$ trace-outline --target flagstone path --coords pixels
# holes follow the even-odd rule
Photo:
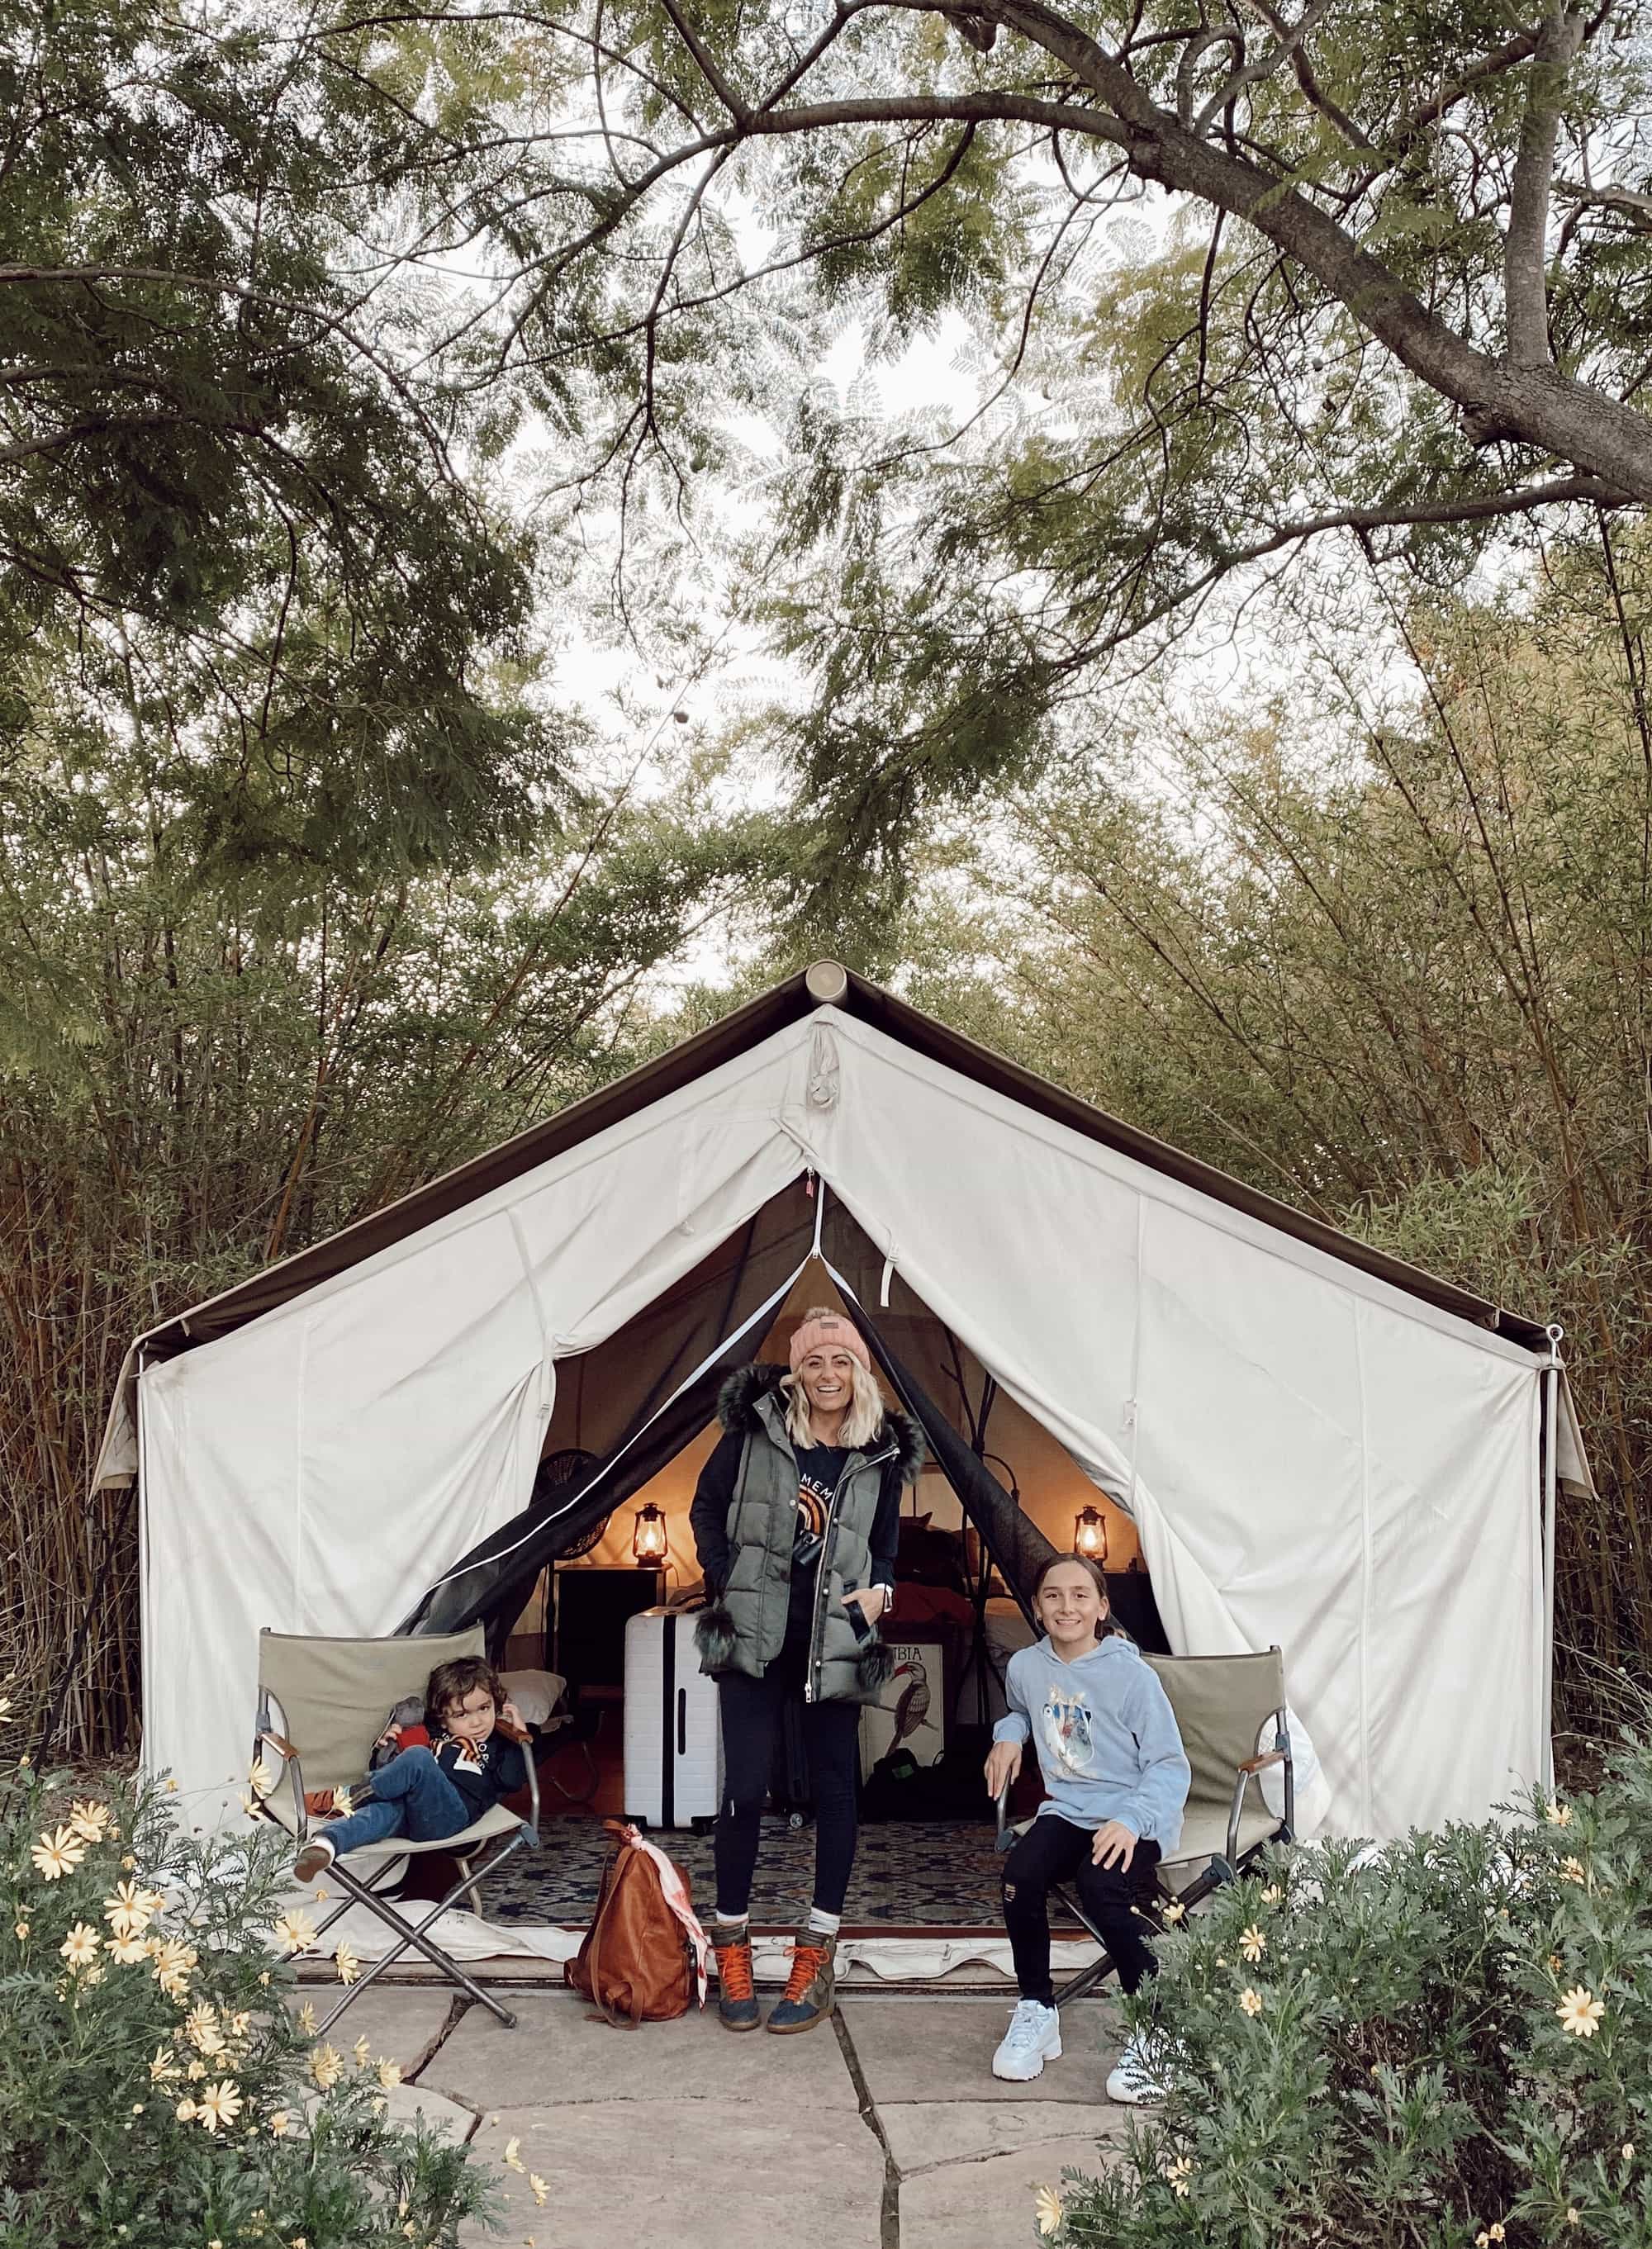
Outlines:
[[[523,2170],[505,2170],[505,2232],[467,2233],[464,2249],[602,2249],[643,2240],[687,2249],[1014,2249],[1036,2244],[1033,2194],[1070,2165],[1094,2171],[1123,2135],[1129,2113],[1106,2102],[1103,2082],[1117,2044],[1116,2019],[1107,2001],[1080,2002],[1063,2017],[1064,2058],[1028,2086],[1001,2085],[989,2075],[990,2054],[1008,2017],[1004,1998],[843,1997],[836,2024],[801,2037],[729,2036],[709,2012],[635,2031],[609,2029],[571,1994],[541,1990],[501,1993],[519,2019],[508,2032],[485,2009],[434,1989],[395,1985],[364,1991],[339,2025],[401,2061],[408,2078],[394,2097],[401,2114],[418,2110],[499,2163],[513,2139]],[[531,2191],[530,2174],[544,2182],[544,2204]]]

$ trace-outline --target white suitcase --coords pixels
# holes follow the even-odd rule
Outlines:
[[[694,1638],[695,1614],[656,1606],[631,1616],[625,1628],[623,1729],[624,1808],[626,1816],[660,1828],[685,1827],[716,1818],[721,1786],[721,1750],[717,1682],[702,1674]]]

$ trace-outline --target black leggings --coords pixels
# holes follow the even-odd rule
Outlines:
[[[747,1912],[759,1847],[761,1812],[768,1792],[782,1705],[787,1694],[801,1694],[800,1678],[790,1663],[777,1659],[761,1679],[728,1673],[719,1681],[725,1769],[724,1793],[714,1835],[717,1910],[726,1916]],[[833,1915],[842,1911],[856,1852],[858,1704],[830,1701],[803,1704],[803,1727],[814,1789],[816,1829],[814,1905]]]
[[[1095,1927],[1117,1970],[1122,1989],[1130,1993],[1157,1969],[1146,1937],[1151,1926],[1134,1909],[1151,1905],[1160,1852],[1157,1843],[1138,1840],[1129,1870],[1102,1868],[1092,1862],[1093,1833],[1046,1812],[1037,1816],[1011,1850],[1002,1870],[1003,1909],[1021,1998],[1052,2003],[1048,1895],[1052,1883],[1070,1881],[1084,1911]]]

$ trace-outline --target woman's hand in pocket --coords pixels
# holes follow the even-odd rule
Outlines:
[[[885,1613],[887,1599],[885,1590],[881,1586],[871,1586],[845,1592],[843,1604],[845,1608],[857,1607],[868,1628],[875,1627]]]

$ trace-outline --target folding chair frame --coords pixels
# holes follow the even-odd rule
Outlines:
[[[1294,1840],[1294,1769],[1286,1710],[1283,1705],[1273,1714],[1274,1747],[1237,1764],[1224,1854],[1212,1854],[1201,1874],[1184,1890],[1174,1891],[1165,1878],[1167,1862],[1161,1860],[1154,1875],[1155,1909],[1177,1902],[1188,1910],[1220,1887],[1238,1879],[1269,1845]],[[1240,1852],[1239,1835],[1248,1789],[1263,1771],[1277,1764],[1284,1767],[1284,1812],[1276,1826]],[[1086,1995],[1114,1971],[1115,1965],[1098,1929],[1064,1885],[1056,1883],[1050,1888],[1072,1916],[1102,1948],[1100,1957],[1082,1969],[1053,1996],[1056,2006]],[[1018,1838],[1018,1832],[1007,1819],[1008,1785],[997,1796],[995,1850],[1006,1854]]]
[[[515,1849],[538,1846],[541,1801],[530,1738],[509,1728],[500,1728],[526,1747],[531,1803],[530,1819],[500,1839],[485,1839],[480,1859],[475,1851],[459,1856],[460,1879],[415,1927],[370,1886],[351,1873],[344,1858],[335,1858],[327,1871],[346,1893],[343,1902],[318,1925],[317,1942],[355,1903],[362,1904],[397,1936],[398,1943],[364,1971],[317,2028],[316,2036],[324,2035],[368,1986],[410,1949],[415,1949],[447,1978],[492,2012],[506,2028],[515,2028],[516,2016],[465,1971],[426,1932],[458,1898],[469,1893],[478,1914],[481,1910],[479,1876],[498,1867]],[[261,1694],[257,1750],[270,1748],[280,1757],[293,1793],[297,1832],[295,1837],[260,1799],[258,1813],[302,1849],[308,1838],[309,1817],[305,1799],[300,1755],[295,1746],[273,1730],[267,1695]]]

